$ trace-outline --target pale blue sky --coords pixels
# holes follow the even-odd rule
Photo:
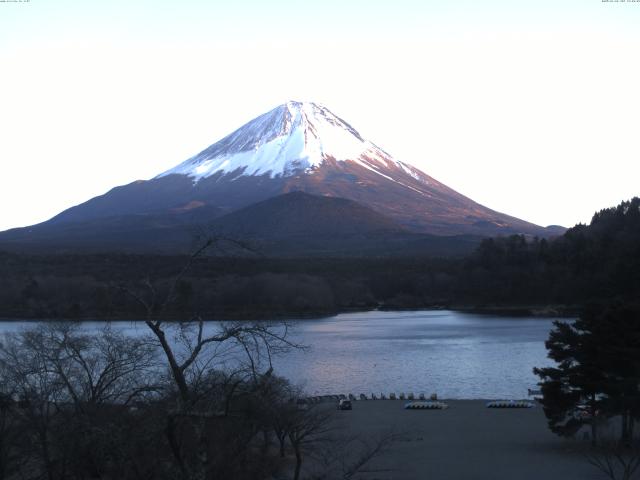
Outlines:
[[[640,65],[640,3],[607,3],[600,0],[470,1],[232,1],[107,1],[33,0],[27,3],[0,3],[0,161],[3,169],[0,178],[0,229],[36,223],[120,184],[152,176],[179,163],[257,115],[293,98],[321,102],[395,157],[413,164],[464,194],[492,208],[544,225],[587,222],[594,211],[639,194],[640,152]]]

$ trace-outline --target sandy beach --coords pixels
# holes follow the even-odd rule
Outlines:
[[[587,463],[583,453],[588,450],[588,442],[559,438],[548,430],[542,408],[538,405],[531,409],[487,409],[485,400],[447,400],[448,410],[404,410],[404,400],[355,401],[352,411],[338,411],[339,421],[349,433],[369,438],[393,430],[399,437],[388,450],[370,464],[369,472],[359,477],[370,479],[420,479],[447,480],[451,479],[532,480],[583,480],[605,478]]]

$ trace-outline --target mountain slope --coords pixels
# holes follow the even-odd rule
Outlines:
[[[373,235],[381,233],[405,233],[406,230],[390,219],[362,205],[348,199],[316,196],[300,192],[291,192],[249,206],[214,220],[210,225],[212,231],[240,238],[248,237],[271,238],[288,238],[294,236],[314,236],[318,235],[342,237],[348,235]]]
[[[95,218],[72,222],[47,222],[30,227],[13,229],[0,233],[0,250],[29,253],[91,253],[116,251],[134,253],[188,253],[194,246],[205,225],[221,215],[220,209],[202,207],[195,210],[174,211],[170,213],[154,214],[127,214]]]
[[[210,206],[229,212],[289,191],[303,191],[311,194],[351,199],[371,208],[416,232],[444,235],[468,234],[487,236],[516,233],[546,236],[552,233],[538,226],[484,207],[444,185],[409,164],[393,159],[389,154],[364,138],[351,126],[324,107],[312,103],[288,102],[259,117],[177,166],[147,181],[139,181],[120,187],[55,216],[50,222],[70,222],[117,215],[163,213],[193,205]]]
[[[242,239],[261,254],[279,257],[356,257],[371,256],[384,257],[415,256],[447,256],[467,254],[479,244],[481,238],[469,236],[437,236],[410,232],[390,219],[356,202],[347,199],[316,196],[301,192],[291,192],[249,206],[214,220],[210,225],[210,231],[215,235]]]
[[[254,238],[266,253],[281,255],[309,252],[332,254],[390,254],[384,250],[404,249],[406,254],[412,252],[427,253],[458,252],[467,249],[467,241],[459,242],[462,235],[476,243],[476,237],[521,233],[543,237],[561,234],[562,227],[544,228],[489,209],[460,194],[407,163],[396,160],[383,150],[360,135],[352,126],[323,107],[313,103],[289,102],[258,117],[189,159],[147,181],[137,181],[121,186],[70,209],[39,225],[0,233],[0,247],[15,250],[88,251],[185,252],[192,241],[193,233],[211,224],[229,236]],[[433,235],[444,236],[436,241]]]
[[[99,218],[77,222],[50,223],[23,229],[16,229],[0,234],[0,249],[22,252],[73,253],[102,253],[116,250],[120,252],[166,254],[191,252],[203,237],[241,240],[250,250],[243,251],[223,240],[222,249],[235,255],[262,255],[280,257],[352,257],[373,256],[382,257],[416,255],[446,256],[467,254],[480,243],[480,237],[444,237],[410,232],[393,221],[367,207],[346,199],[314,196],[301,192],[291,192],[262,201],[223,216],[217,210],[204,207],[172,214],[133,214]],[[210,252],[218,255],[218,249]]]

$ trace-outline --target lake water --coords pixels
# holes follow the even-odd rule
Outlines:
[[[395,392],[437,394],[443,398],[471,399],[478,398],[526,398],[528,388],[536,388],[537,379],[532,372],[533,366],[545,366],[553,364],[546,356],[545,341],[552,326],[552,319],[492,316],[446,311],[389,312],[374,311],[339,315],[332,317],[294,322],[293,340],[310,347],[303,351],[294,351],[274,360],[275,372],[303,386],[309,394],[364,393],[368,395]],[[113,325],[135,335],[147,332],[142,322],[118,322]],[[0,332],[16,331],[34,324],[29,322],[2,322]],[[83,328],[98,329],[104,324],[97,322],[84,322]]]

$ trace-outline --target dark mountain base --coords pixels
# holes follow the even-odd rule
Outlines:
[[[351,200],[311,195],[300,192],[291,192],[252,205],[225,215],[222,209],[199,206],[169,214],[130,214],[86,220],[65,221],[59,220],[0,233],[0,249],[20,253],[52,254],[116,252],[134,254],[190,254],[206,238],[224,238],[241,240],[248,248],[248,252],[236,249],[234,255],[255,256],[254,251],[265,257],[369,257],[458,256],[470,254],[481,241],[481,237],[468,235],[440,236],[412,232],[382,214]]]

